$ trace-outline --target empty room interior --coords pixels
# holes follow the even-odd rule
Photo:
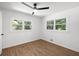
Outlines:
[[[0,2],[0,56],[79,56],[79,2]]]

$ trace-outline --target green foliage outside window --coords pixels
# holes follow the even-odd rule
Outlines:
[[[61,18],[63,19],[57,19],[55,23],[55,29],[58,30],[66,30],[66,18]]]
[[[22,21],[18,20],[14,20],[13,22],[12,20],[12,28],[15,30],[22,30]]]
[[[48,21],[47,22],[47,28],[48,30],[52,30],[54,25],[54,21],[52,20]]]
[[[24,29],[26,30],[30,30],[31,28],[31,22],[29,21],[24,21]]]
[[[24,30],[22,29],[26,30],[30,30],[31,28],[31,21],[26,21],[16,20],[16,19],[11,22],[11,26],[13,30]],[[24,23],[24,24],[23,25],[23,23]]]

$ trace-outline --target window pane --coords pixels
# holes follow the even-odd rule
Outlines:
[[[47,25],[53,25],[54,23],[54,21],[52,19],[51,21],[47,21]]]
[[[56,24],[66,24],[66,18],[61,18],[63,19],[58,19],[56,20]]]
[[[12,28],[15,30],[22,30],[22,21],[18,20],[13,20],[11,24],[12,24]]]
[[[29,21],[24,21],[24,29],[26,30],[30,30],[31,28],[31,22]]]
[[[61,18],[63,19],[57,19],[56,22],[55,26],[56,30],[66,30],[66,18]]]
[[[66,25],[56,25],[56,30],[66,30]]]
[[[53,26],[47,26],[47,29],[53,29]]]
[[[54,21],[52,19],[51,21],[47,21],[47,29],[51,29],[49,30],[53,29]]]

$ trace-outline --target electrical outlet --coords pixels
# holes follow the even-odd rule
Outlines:
[[[53,39],[50,39],[50,41],[53,41]]]

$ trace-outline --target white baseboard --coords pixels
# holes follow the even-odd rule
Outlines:
[[[15,46],[19,45],[30,42],[37,40],[38,39],[34,39],[32,40],[26,41],[14,43],[15,44],[8,44],[4,47],[1,49],[3,49]]]
[[[74,51],[79,52],[79,51],[72,48],[68,47],[63,44],[61,44],[57,42],[51,42],[53,41],[42,39],[51,43],[54,43],[55,44],[63,47]]]

